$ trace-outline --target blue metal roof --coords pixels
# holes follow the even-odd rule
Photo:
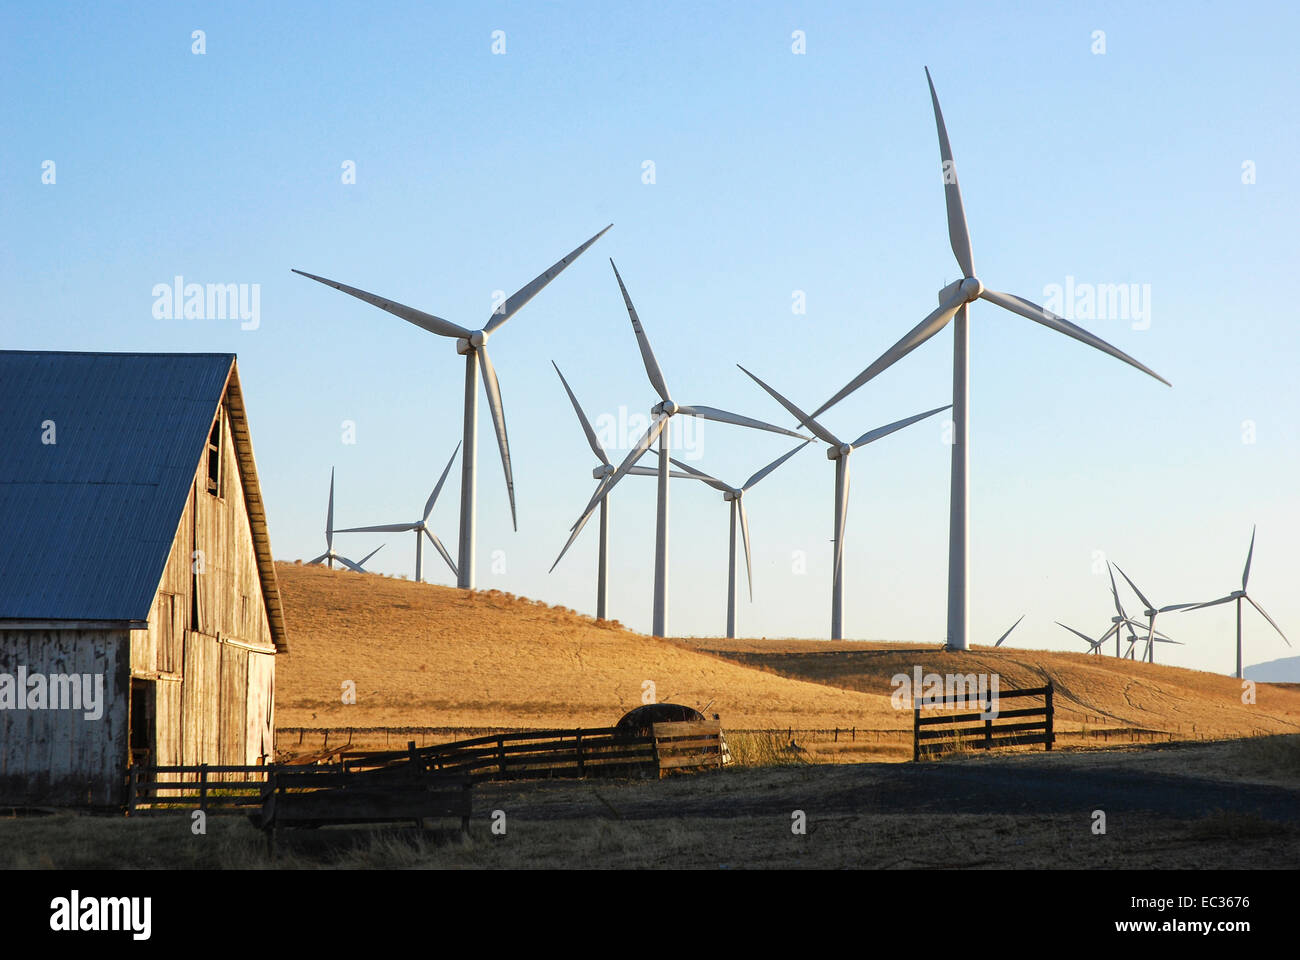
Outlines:
[[[133,354],[0,351],[0,620],[147,620],[206,440],[235,358],[232,354]],[[53,421],[55,444],[43,443],[44,422]]]

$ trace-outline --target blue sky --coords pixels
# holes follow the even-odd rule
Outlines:
[[[308,558],[321,552],[329,469],[337,469],[338,525],[396,522],[417,514],[459,437],[462,365],[451,343],[289,272],[298,266],[477,327],[488,319],[494,290],[511,292],[610,221],[615,228],[493,337],[516,470],[520,531],[514,534],[485,407],[480,415],[479,584],[593,612],[595,525],[552,575],[546,572],[592,488],[592,459],[549,361],[557,360],[591,416],[645,413],[654,400],[607,259],[616,258],[677,401],[712,404],[788,425],[790,419],[734,367],[740,361],[798,403],[816,407],[934,307],[936,290],[959,275],[948,245],[935,132],[922,65],[931,66],[957,159],[979,273],[988,285],[1043,302],[1050,284],[1137,284],[1150,316],[1077,320],[1174,382],[1172,390],[1087,347],[981,303],[972,313],[972,641],[989,643],[1023,612],[1019,645],[1082,650],[1053,620],[1100,632],[1111,611],[1097,552],[1120,563],[1157,604],[1220,597],[1238,583],[1252,524],[1260,524],[1251,590],[1293,638],[1300,637],[1297,388],[1300,340],[1289,310],[1298,257],[1296,11],[1291,5],[1073,4],[794,5],[584,4],[162,5],[107,12],[54,3],[0,12],[1,332],[7,348],[237,352],[277,558]],[[937,417],[854,454],[847,548],[847,635],[939,644],[945,629],[948,456]],[[799,454],[750,494],[756,596],[738,614],[743,635],[817,637],[828,633],[832,466],[817,447]],[[681,483],[672,492],[670,632],[715,636],[724,629],[727,511],[716,491]],[[951,335],[946,331],[825,415],[826,426],[848,436],[950,400]],[[611,614],[636,629],[649,628],[654,482],[629,478],[614,498]],[[180,274],[187,282],[259,284],[260,323],[155,318],[153,288]],[[737,482],[788,448],[782,438],[706,425],[698,432],[695,465]],[[1225,672],[1233,667],[1231,607],[1167,618],[1184,647],[1159,651],[1169,662]],[[1289,653],[1261,619],[1247,615],[1247,663]],[[374,567],[410,576],[414,550],[407,537],[389,537]],[[444,541],[455,541],[458,480],[450,480],[432,518]],[[358,557],[386,540],[354,534],[337,544]],[[793,31],[805,31],[806,54],[792,53]],[[492,54],[494,30],[505,31],[505,55]]]

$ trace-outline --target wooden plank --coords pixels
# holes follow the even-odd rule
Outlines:
[[[703,756],[698,755],[688,756],[660,756],[658,766],[662,769],[695,767],[721,767],[721,754]]]
[[[920,720],[921,726],[939,724],[974,721],[987,719],[985,713],[977,713],[957,714],[944,716],[940,715],[923,716]],[[1004,711],[999,711],[994,719],[1011,718],[1030,716],[1046,716],[1045,706]]]

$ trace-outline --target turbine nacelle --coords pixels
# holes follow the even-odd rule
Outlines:
[[[470,333],[468,337],[461,337],[456,340],[458,355],[466,355],[484,346],[490,334],[483,330],[475,330]]]
[[[723,492],[723,500],[725,501],[740,500],[743,495],[743,490],[733,488]]]
[[[828,445],[826,452],[828,460],[836,460],[847,457],[854,449],[852,444],[843,443],[837,446]]]
[[[601,480],[606,478],[616,472],[616,468],[610,464],[602,464],[592,469],[592,475],[594,479]]]
[[[968,303],[978,299],[984,291],[984,287],[981,281],[974,277],[966,277],[960,283],[960,289],[965,299]]]
[[[671,417],[679,411],[680,407],[676,402],[669,400],[665,400],[651,408],[651,414]]]

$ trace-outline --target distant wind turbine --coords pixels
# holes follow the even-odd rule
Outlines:
[[[849,491],[849,457],[854,450],[891,434],[901,429],[949,408],[952,405],[945,405],[869,431],[850,444],[843,442],[810,415],[803,411],[741,365],[742,370],[818,438],[828,443],[827,457],[835,462],[834,546],[831,616],[831,640],[842,640],[843,614],[843,550]]]
[[[745,493],[813,440],[809,439],[795,447],[755,473],[742,486],[736,487],[674,459],[673,463],[723,494],[723,500],[730,504],[730,525],[727,612],[727,638],[734,638],[736,617],[737,525],[738,517],[742,534],[748,586],[751,603],[753,598],[753,585],[748,520],[743,498]]]
[[[1020,618],[995,642],[994,647],[1000,647],[1002,644],[1023,619],[1024,615],[1023,613]]]
[[[605,488],[609,477],[615,472],[606,452],[572,390],[557,365],[552,361],[581,424],[590,447],[600,463],[592,472],[592,476],[598,480],[597,493]],[[609,515],[608,490],[600,496],[600,530],[597,581],[597,619],[607,619],[607,583]],[[563,549],[550,569],[554,570],[586,524],[585,517],[573,530]],[[641,476],[658,476],[658,469],[636,465],[628,469],[628,473]],[[678,478],[690,478],[689,474],[673,471],[670,476]]]
[[[672,417],[679,414],[772,432],[804,440],[808,438],[793,431],[709,406],[679,404],[672,400],[665,380],[622,279],[611,258],[611,263],[625,303],[651,385],[662,400],[651,409],[653,419],[649,427],[618,468],[597,491],[574,526],[575,531],[581,527],[599,503],[658,439],[659,451],[652,634],[661,637],[667,634],[668,491],[670,449],[668,425]]]
[[[415,571],[415,582],[422,582],[422,555],[423,537],[427,537],[438,551],[452,571],[453,575],[457,575],[457,568],[439,538],[429,529],[427,522],[452,465],[460,448],[458,444],[433,490],[426,502],[421,519],[409,522],[348,528],[336,532],[414,532],[416,540]]]
[[[458,587],[474,588],[475,572],[476,474],[477,462],[477,400],[478,378],[481,372],[495,430],[515,529],[517,522],[512,470],[504,415],[497,376],[486,348],[487,339],[608,230],[611,224],[571,252],[499,305],[481,329],[471,330],[436,316],[341,283],[295,269],[294,272],[353,296],[437,335],[455,339],[457,352],[466,358],[464,395],[463,446],[459,540]]]
[[[1241,589],[1219,599],[1195,605],[1188,609],[1201,609],[1235,601],[1236,605],[1237,668],[1236,675],[1238,679],[1243,679],[1242,616],[1242,600],[1249,603],[1274,627],[1289,648],[1290,642],[1279,626],[1247,592],[1247,584],[1253,556],[1253,549],[1255,538],[1255,528],[1252,526],[1252,536],[1243,572]]]
[[[311,565],[325,562],[331,570],[335,561],[356,572],[366,573],[362,566],[382,548],[382,544],[357,563],[335,552],[333,545],[334,485],[334,469],[331,470],[330,490],[327,511],[326,535],[327,549],[325,553],[307,563]]]
[[[1139,599],[1145,606],[1144,614],[1147,619],[1148,634],[1144,659],[1154,664],[1154,642],[1179,643],[1168,639],[1161,640],[1153,627],[1159,614],[1178,610],[1184,610],[1196,605],[1192,603],[1174,604],[1156,608],[1139,589],[1123,570],[1115,563],[1115,567],[1129,584]],[[1130,642],[1129,654],[1132,652],[1134,644]]]
[[[1169,386],[1168,381],[1120,350],[1078,326],[1021,297],[990,290],[975,276],[972,248],[951,148],[935,89],[926,70],[939,139],[950,245],[964,277],[939,291],[940,306],[813,413],[816,417],[933,337],[955,317],[953,361],[953,432],[950,507],[947,647],[965,651],[968,647],[969,600],[968,591],[969,544],[968,421],[968,308],[978,298],[1075,339],[1135,367]]]

